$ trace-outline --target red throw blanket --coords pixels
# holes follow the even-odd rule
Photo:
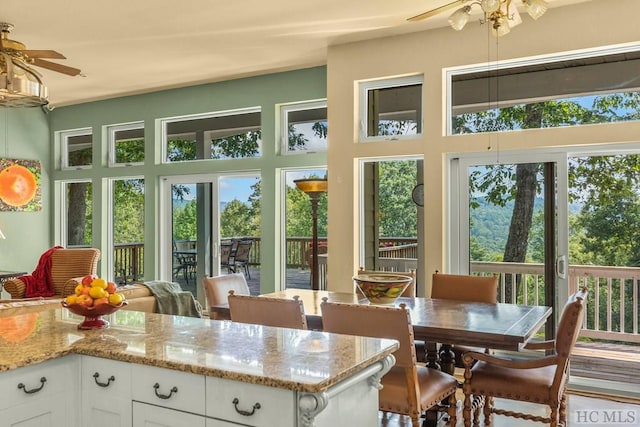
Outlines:
[[[55,292],[51,277],[51,255],[57,250],[62,248],[62,246],[54,246],[41,255],[37,266],[31,275],[17,277],[26,284],[25,293],[25,297],[46,297],[53,296]]]

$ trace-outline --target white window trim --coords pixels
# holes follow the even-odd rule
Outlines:
[[[288,128],[289,124],[288,117],[288,113],[296,111],[311,110],[321,108],[327,108],[327,103],[326,98],[322,100],[308,101],[280,105],[280,127],[279,131],[280,147],[280,155],[290,155],[311,154],[319,152],[326,152],[327,148],[320,150],[288,150]],[[324,119],[328,121],[328,117]]]
[[[227,110],[197,114],[176,116],[157,119],[156,122],[159,126],[161,137],[162,150],[161,155],[161,163],[166,164],[177,163],[175,162],[167,162],[167,124],[189,120],[194,120],[235,115],[255,113],[262,113],[262,109],[259,105],[255,107],[251,107]],[[206,159],[197,159],[192,161],[212,161],[220,159],[217,159],[204,158]],[[259,149],[262,157],[262,140],[259,144]],[[262,129],[262,122],[259,128]]]
[[[117,125],[110,125],[106,126],[108,138],[109,150],[109,167],[124,167],[142,165],[144,164],[144,159],[142,162],[138,162],[118,163],[116,160],[116,142],[115,137],[117,132],[122,131],[130,130],[143,129],[143,140],[144,138],[144,122],[134,122],[130,123]]]
[[[93,164],[86,165],[72,166],[69,165],[69,141],[68,141],[70,137],[86,135],[91,135],[92,139],[92,155],[93,153],[93,148],[95,148],[93,145],[93,128],[82,128],[80,129],[64,131],[59,132],[61,144],[61,170],[76,170],[91,169]]]
[[[359,121],[358,125],[359,129],[359,143],[371,142],[407,140],[420,138],[424,131],[424,125],[423,114],[418,118],[422,131],[414,135],[375,136],[367,136],[368,109],[367,95],[370,90],[377,89],[399,87],[419,84],[424,87],[424,75],[409,76],[359,82]],[[421,96],[421,108],[424,112],[424,96]]]

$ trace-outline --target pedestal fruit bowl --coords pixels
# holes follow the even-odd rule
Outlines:
[[[358,288],[371,304],[380,305],[393,305],[397,299],[411,283],[413,279],[412,277],[393,273],[379,272],[381,273],[362,274],[352,277]]]
[[[109,322],[101,317],[105,315],[111,314],[128,304],[123,294],[117,292],[115,284],[106,280],[92,276],[85,276],[80,284],[76,286],[74,294],[67,296],[62,302],[62,306],[77,315],[85,317],[84,321],[78,325],[78,329],[104,329],[109,327]]]

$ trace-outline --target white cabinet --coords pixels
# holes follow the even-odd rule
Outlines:
[[[133,426],[138,427],[205,427],[209,425],[205,423],[205,417],[200,415],[193,414],[176,410],[160,407],[139,402],[133,402]]]
[[[205,415],[205,376],[193,374],[180,371],[141,365],[136,365],[132,373],[132,400],[201,415]]]
[[[81,363],[82,417],[84,426],[99,427],[132,427],[132,417],[131,402],[132,398],[131,387],[131,377],[132,365],[128,363],[87,356],[83,356]]]
[[[267,427],[279,425],[284,426],[295,426],[297,413],[296,400],[296,392],[260,385],[245,383],[214,377],[206,377],[206,416],[222,420],[259,427]]]
[[[77,370],[77,356],[68,356],[38,364],[13,370],[0,374],[0,417],[3,426],[37,427],[78,426],[79,422],[78,410],[79,394],[79,378]]]

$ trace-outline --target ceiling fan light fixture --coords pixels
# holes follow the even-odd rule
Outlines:
[[[469,19],[471,8],[470,4],[457,10],[449,17],[448,21],[451,26],[454,30],[458,31],[462,30],[467,23]]]
[[[491,14],[499,10],[504,0],[481,0],[480,5],[485,14]]]
[[[544,15],[548,8],[548,3],[544,0],[522,0],[526,11],[535,21],[543,15]]]
[[[47,89],[43,84],[37,72],[29,67],[25,64],[11,57],[2,51],[0,54],[0,106],[11,107],[26,107],[48,105]]]

